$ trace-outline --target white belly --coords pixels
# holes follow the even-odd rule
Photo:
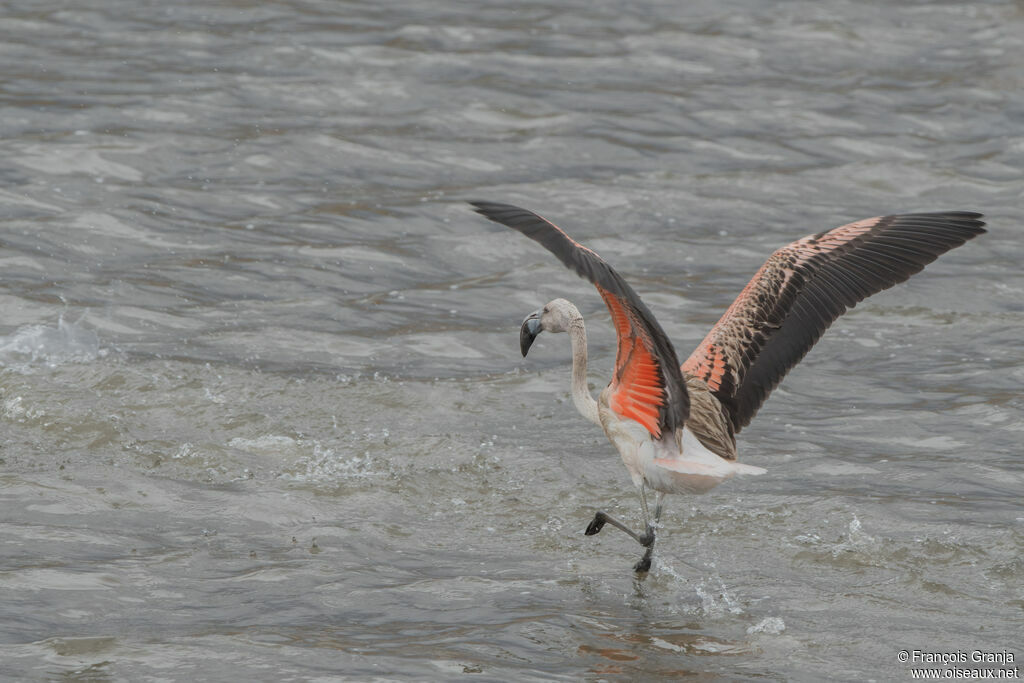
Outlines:
[[[619,452],[636,486],[644,484],[655,490],[670,493],[685,493],[696,494],[705,493],[736,474],[764,474],[764,469],[724,459],[704,447],[688,428],[683,427],[682,448],[678,449],[674,439],[654,440],[643,426],[633,420],[620,418],[611,411],[606,409],[600,411],[602,424],[609,438]]]

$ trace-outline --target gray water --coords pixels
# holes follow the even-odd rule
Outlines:
[[[324,0],[179,2],[16,0],[0,4],[0,548],[0,677],[9,680],[589,680],[695,676],[702,680],[902,680],[911,676],[898,651],[1009,651],[1024,660],[1024,398],[1024,228],[1024,6],[1019,2],[966,3],[734,2],[335,3]],[[517,335],[522,317],[556,295],[573,299],[588,317],[594,390],[608,382],[615,342],[600,298],[539,246],[470,212],[463,199],[509,201],[540,211],[612,262],[644,297],[685,357],[773,249],[807,234],[880,213],[949,209],[985,211],[991,231],[842,317],[739,437],[741,458],[769,473],[728,482],[706,496],[670,498],[652,572],[640,581],[630,571],[640,549],[621,533],[581,534],[598,507],[639,525],[639,503],[616,452],[568,400],[568,340],[545,334],[522,360]]]

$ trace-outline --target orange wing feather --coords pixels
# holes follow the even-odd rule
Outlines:
[[[631,321],[629,313],[620,300],[605,289],[597,288],[610,311],[617,334],[616,370],[611,383],[612,390],[608,406],[619,416],[632,419],[640,423],[656,438],[661,438],[659,419],[662,407],[665,403],[665,390],[664,381],[657,359]]]

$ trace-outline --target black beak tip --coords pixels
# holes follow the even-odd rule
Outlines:
[[[534,341],[541,331],[539,317],[535,314],[531,314],[523,322],[520,332],[520,347],[523,357],[527,356],[528,352]]]
[[[520,337],[520,348],[523,357],[526,357],[531,346],[536,336],[529,331],[526,325],[524,325],[521,330]]]

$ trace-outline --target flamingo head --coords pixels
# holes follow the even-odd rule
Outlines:
[[[573,320],[581,317],[576,307],[567,300],[559,298],[553,300],[540,309],[527,316],[523,321],[520,332],[520,346],[522,354],[525,357],[537,336],[543,331],[555,333],[568,331]]]

